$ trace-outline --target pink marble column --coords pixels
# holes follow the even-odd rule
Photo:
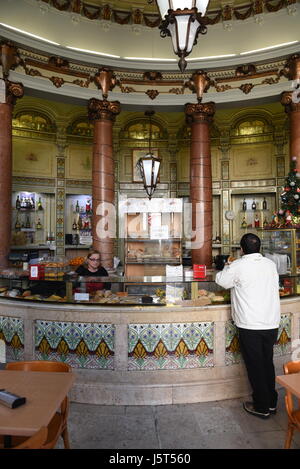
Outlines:
[[[187,104],[185,110],[187,121],[191,126],[190,176],[190,201],[192,205],[192,229],[193,233],[192,240],[192,264],[204,264],[208,267],[212,267],[212,187],[211,164],[210,137],[210,131],[209,127],[215,111],[215,107],[214,103],[198,103],[196,104]]]
[[[1,211],[0,236],[0,266],[8,266],[8,256],[10,251],[11,237],[11,230],[12,204],[11,200],[12,194],[12,116],[13,106],[17,98],[21,98],[23,95],[23,85],[19,83],[13,83],[5,79],[6,91],[6,103],[0,103],[0,198],[2,210]]]
[[[101,254],[101,259],[102,265],[106,268],[113,268],[114,245],[116,234],[115,230],[116,222],[114,200],[115,202],[113,148],[112,129],[115,118],[120,111],[120,102],[101,101],[93,98],[89,102],[88,108],[89,114],[89,118],[94,121],[93,161],[92,172],[92,187],[93,215],[92,224],[93,248],[98,250]]]
[[[295,88],[294,92],[286,92],[282,93],[281,98],[281,104],[285,106],[285,111],[288,113],[290,121],[290,158],[296,156],[297,162],[297,169],[300,170],[300,88],[297,89]],[[294,81],[295,86],[299,85],[300,81],[300,54],[296,54],[291,56],[287,62],[284,75],[289,79]]]

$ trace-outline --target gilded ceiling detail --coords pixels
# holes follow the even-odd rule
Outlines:
[[[115,22],[121,25],[133,24],[146,26],[152,28],[158,27],[160,20],[160,16],[154,0],[138,0],[127,1],[113,0],[107,3],[103,0],[91,0],[87,1],[79,0],[42,0],[42,7],[46,9],[48,5],[59,10],[81,15],[91,20],[101,20]],[[228,1],[228,3],[211,0],[205,19],[207,25],[211,25],[216,24],[222,21],[244,20],[252,16],[260,15],[264,13],[276,12],[285,7],[292,15],[293,7],[297,2],[297,0],[249,0],[246,4],[242,0]],[[35,0],[40,4],[41,0]]]

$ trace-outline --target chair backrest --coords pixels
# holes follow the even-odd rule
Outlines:
[[[15,449],[41,449],[43,448],[43,444],[45,443],[47,439],[48,431],[47,427],[42,426],[34,435],[33,435],[18,445],[12,448]]]
[[[23,361],[7,363],[6,366],[6,370],[17,371],[24,371],[57,372],[72,372],[71,366],[66,363],[53,361],[46,361],[42,360],[40,361]]]
[[[287,388],[286,390],[285,401],[287,413],[291,421],[294,421],[293,413],[294,411],[294,399],[292,394]],[[291,374],[300,372],[300,361],[292,361],[285,363],[283,366],[284,374]],[[298,406],[300,410],[300,399],[298,399]]]
[[[300,372],[300,361],[292,361],[285,363],[283,366],[284,374],[289,374],[296,373]]]

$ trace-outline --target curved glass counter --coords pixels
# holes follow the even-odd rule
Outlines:
[[[215,271],[211,271],[205,278],[194,278],[189,276],[177,277],[146,276],[142,277],[120,277],[116,276],[104,277],[81,277],[74,273],[64,274],[63,278],[53,280],[45,279],[31,280],[28,272],[14,269],[5,269],[0,275],[0,296],[6,298],[14,300],[26,300],[65,303],[77,303],[121,306],[140,305],[148,306],[159,305],[205,306],[213,304],[225,304],[230,302],[230,291],[224,289],[215,283]],[[300,291],[300,276],[282,275],[280,279],[279,292],[282,297],[298,295]]]

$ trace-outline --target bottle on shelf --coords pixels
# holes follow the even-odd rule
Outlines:
[[[259,228],[260,224],[260,222],[257,212],[255,215],[254,222],[254,226],[255,228]]]
[[[37,206],[37,210],[43,210],[42,202],[41,201],[41,197],[39,197]]]
[[[21,203],[19,195],[17,195],[16,202],[16,208],[18,211],[21,207]]]
[[[30,201],[31,199],[31,207],[34,211],[35,209],[35,202],[33,197],[31,197]]]
[[[242,210],[245,211],[247,210],[247,204],[245,198],[244,199],[242,205]]]
[[[37,219],[36,228],[37,230],[41,230],[42,228],[42,226],[40,218]]]
[[[80,209],[79,205],[79,201],[77,200],[75,208],[76,213],[79,213]]]
[[[267,202],[265,197],[264,197],[262,205],[263,210],[267,210]]]
[[[246,219],[244,216],[241,224],[241,228],[247,228],[247,224]]]
[[[86,212],[87,214],[91,212],[91,208],[90,199],[88,199],[86,203]]]
[[[75,219],[74,219],[72,227],[72,230],[75,230],[73,231],[77,230],[77,224]]]
[[[26,208],[26,206],[25,197],[23,197],[22,196],[21,201],[20,207],[22,208]]]
[[[21,227],[21,226],[18,216],[17,216],[15,224],[15,229],[16,231],[20,231]]]
[[[257,205],[255,201],[255,199],[253,199],[252,206],[252,210],[256,210],[257,209]]]
[[[263,227],[266,227],[268,224],[268,222],[265,216],[263,223]]]
[[[30,219],[28,214],[26,217],[25,228],[30,228],[31,227],[30,223]]]

